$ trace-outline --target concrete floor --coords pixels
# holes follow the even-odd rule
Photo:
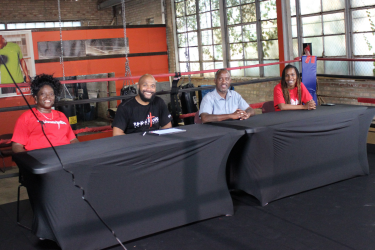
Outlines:
[[[11,168],[7,168],[4,173],[0,172],[0,205],[1,205],[17,201],[17,189],[19,185],[18,176],[18,169],[17,167],[13,167]],[[28,199],[28,197],[27,192],[25,188],[21,188],[20,196],[20,200],[24,200]],[[10,176],[15,176],[13,177],[8,177]]]

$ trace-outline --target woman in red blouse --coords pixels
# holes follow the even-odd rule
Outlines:
[[[287,65],[283,70],[281,82],[275,86],[274,91],[274,106],[276,111],[285,110],[300,110],[302,109],[307,110],[311,110],[316,109],[316,104],[311,95],[308,91],[305,86],[301,81],[298,69],[292,65]]]
[[[43,74],[36,76],[31,85],[31,92],[35,99],[36,106],[33,110],[38,119],[37,120],[31,110],[28,110],[19,117],[16,123],[12,139],[12,149],[14,153],[50,147],[50,145],[43,133],[41,125],[38,120],[43,122],[43,127],[46,134],[53,146],[57,146],[79,142],[72,130],[67,117],[61,112],[51,109],[55,102],[55,97],[59,94],[61,87],[61,82],[51,75]]]

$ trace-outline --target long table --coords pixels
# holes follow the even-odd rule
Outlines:
[[[127,241],[164,230],[220,215],[233,214],[233,205],[227,186],[225,174],[227,159],[231,149],[244,132],[232,129],[206,125],[191,125],[182,127],[186,132],[161,136],[133,134],[56,147],[65,168],[74,173],[76,183],[85,188],[85,195],[103,219],[116,233],[120,240]],[[63,170],[51,148],[16,154],[13,157],[24,177],[34,215],[32,226],[34,233],[39,237],[56,241],[62,249],[74,250],[99,249],[118,244],[113,236],[98,219],[81,197],[82,191],[73,186],[71,175]]]
[[[240,189],[254,196],[264,205],[271,201],[318,187],[360,175],[365,175],[369,173],[366,146],[366,140],[369,127],[375,113],[375,108],[371,107],[344,105],[318,106],[316,110],[287,111],[268,113],[252,117],[244,121],[225,121],[211,124],[216,126],[232,128],[242,131],[246,131],[246,135],[240,139],[233,149],[229,158],[230,176],[230,187],[234,189]]]

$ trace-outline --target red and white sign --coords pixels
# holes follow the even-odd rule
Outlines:
[[[31,92],[30,87],[20,87],[21,90],[23,94],[31,94]],[[18,88],[16,88],[16,91],[17,95],[21,95],[21,94]]]

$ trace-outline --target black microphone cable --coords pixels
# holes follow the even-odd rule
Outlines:
[[[24,100],[36,119],[41,125],[42,131],[44,135],[54,152],[59,161],[62,168],[65,172],[70,174],[72,177],[72,181],[74,186],[82,191],[82,198],[89,206],[96,215],[98,218],[113,235],[120,245],[121,245],[124,250],[127,250],[125,246],[123,245],[121,241],[117,236],[115,232],[109,226],[100,216],[93,206],[85,197],[85,192],[84,188],[75,183],[75,177],[73,172],[65,168],[59,155],[44,131],[44,125],[45,125],[43,121],[40,121],[28,102],[19,86],[18,85],[15,81],[12,75],[6,65],[4,61],[2,56],[0,54],[0,58],[8,73],[16,87],[20,92]]]

